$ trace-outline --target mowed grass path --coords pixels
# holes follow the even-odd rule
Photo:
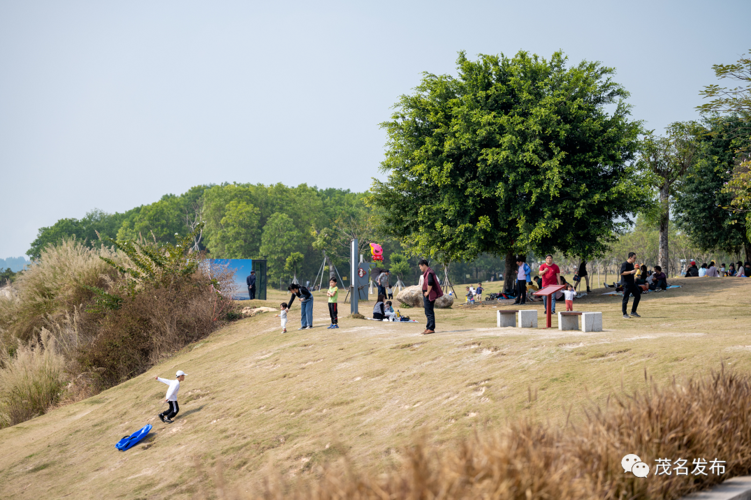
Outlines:
[[[30,421],[0,431],[0,498],[189,498],[203,488],[213,491],[211,475],[196,471],[196,462],[205,470],[221,463],[227,482],[251,486],[271,471],[294,477],[344,453],[358,466],[384,467],[398,459],[400,448],[424,434],[437,441],[451,440],[480,428],[526,418],[559,425],[568,417],[578,419],[587,405],[604,403],[608,395],[645,387],[644,371],[657,382],[719,370],[721,363],[743,372],[751,371],[751,279],[672,279],[684,288],[643,296],[640,319],[622,320],[619,297],[604,297],[600,289],[576,304],[576,310],[603,311],[605,332],[589,333],[495,328],[495,306],[437,310],[438,333],[421,337],[424,317],[420,309],[401,309],[422,323],[405,325],[342,318],[340,330],[329,330],[325,296],[316,297],[314,330],[299,332],[299,305],[291,311],[287,334],[281,334],[277,318],[268,313],[234,323],[201,342],[191,345],[142,375],[87,400],[57,409]],[[166,386],[154,380],[155,375],[172,378],[178,368],[189,373],[179,392],[180,414],[171,426],[158,421]],[[116,442],[149,422],[155,428],[145,442],[124,453],[114,448]],[[264,305],[275,305],[283,296],[277,292]],[[341,316],[348,314],[349,304],[340,304]],[[361,313],[370,311],[373,302],[362,304]]]

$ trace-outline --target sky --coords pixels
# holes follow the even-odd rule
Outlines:
[[[398,96],[412,92],[424,73],[455,74],[457,53],[514,55],[521,49],[547,58],[563,49],[572,65],[584,60],[599,61],[618,70],[615,79],[629,91],[634,117],[658,132],[673,121],[698,119],[699,90],[717,81],[711,65],[734,62],[751,48],[751,2],[723,0],[712,2],[684,1],[441,1],[319,2],[189,1],[0,1],[0,258],[25,254],[40,229],[62,218],[81,218],[94,207],[112,213],[151,203],[168,193],[181,194],[194,185],[227,182],[305,184],[365,191],[381,173],[386,137],[379,124],[388,120]]]

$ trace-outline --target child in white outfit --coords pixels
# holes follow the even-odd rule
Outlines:
[[[281,319],[281,326],[283,330],[282,334],[287,332],[286,327],[287,321],[288,305],[285,301],[285,303],[281,303],[280,308],[280,314],[274,316],[276,317],[280,317]]]
[[[169,406],[168,410],[160,414],[159,417],[162,422],[169,423],[173,423],[172,417],[173,419],[179,411],[179,407],[177,401],[177,396],[180,386],[180,382],[184,381],[186,373],[179,369],[176,374],[176,380],[163,379],[157,376],[155,379],[169,386],[165,397],[165,401],[168,402]]]
[[[563,292],[565,299],[566,311],[573,311],[573,301],[576,295],[576,292],[570,284],[566,284],[566,288]]]

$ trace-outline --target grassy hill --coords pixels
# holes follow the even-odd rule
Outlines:
[[[40,417],[0,431],[0,498],[188,498],[204,490],[215,491],[209,468],[222,464],[225,481],[248,491],[270,473],[299,478],[316,465],[346,454],[357,465],[383,468],[399,459],[400,449],[422,434],[437,442],[463,436],[477,428],[525,419],[562,423],[571,409],[571,419],[581,418],[582,405],[604,402],[609,394],[644,386],[644,370],[657,381],[705,373],[723,363],[741,372],[751,372],[751,311],[748,307],[751,279],[695,279],[672,280],[684,288],[645,295],[639,310],[642,319],[622,320],[619,297],[602,296],[599,289],[576,305],[577,310],[603,311],[605,332],[594,333],[495,328],[495,306],[438,310],[438,334],[422,337],[423,324],[396,324],[343,318],[340,330],[329,330],[324,296],[316,298],[315,329],[299,332],[299,306],[290,313],[289,333],[281,335],[277,317],[267,314],[239,321],[180,351],[142,375],[87,400],[57,409]],[[181,411],[173,425],[162,424],[155,416],[163,410],[164,385],[154,380],[154,376],[172,377],[178,368],[189,373],[178,394]],[[147,440],[125,453],[115,450],[117,440],[148,423],[155,425]],[[420,309],[401,310],[422,322],[424,317]],[[272,293],[265,305],[277,305],[282,295]]]

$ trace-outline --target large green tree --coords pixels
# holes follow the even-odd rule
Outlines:
[[[665,272],[670,276],[669,240],[670,206],[671,197],[675,194],[675,187],[686,174],[698,157],[699,141],[698,137],[702,132],[699,126],[693,122],[678,122],[670,124],[667,128],[665,137],[656,136],[651,132],[647,133],[642,142],[638,165],[647,171],[651,186],[658,190],[659,204],[657,220],[659,235],[659,254],[658,263]]]
[[[514,57],[482,55],[474,62],[461,52],[457,61],[458,77],[425,74],[414,94],[401,96],[391,121],[382,124],[389,136],[383,170],[388,173],[388,181],[374,181],[372,203],[384,210],[383,222],[386,230],[423,255],[436,257],[443,262],[471,260],[484,251],[505,257],[507,270],[513,267],[514,253],[531,250],[541,254],[554,249],[587,257],[603,250],[613,237],[627,228],[629,215],[648,197],[635,167],[630,164],[635,155],[640,124],[630,119],[627,90],[612,80],[614,69],[586,61],[569,68],[563,53],[556,53],[548,60],[521,51]],[[511,285],[514,273],[506,273],[507,287]]]
[[[751,135],[751,123],[735,116],[713,118],[706,123],[708,133],[702,135],[699,156],[695,164],[681,182],[675,198],[676,221],[682,230],[689,235],[698,247],[704,250],[716,249],[732,253],[745,249],[746,259],[751,259],[751,245],[747,231],[749,222],[744,213],[725,209],[732,202],[732,194],[722,189],[733,177],[737,150],[748,145],[748,139]]]
[[[725,87],[715,84],[707,86],[700,94],[711,101],[697,107],[701,112],[711,116],[723,114],[727,116],[734,116],[747,123],[751,121],[751,56],[751,50],[748,55],[741,57],[735,64],[721,64],[713,65],[716,77],[721,80],[727,79],[741,84],[735,87]],[[732,178],[723,186],[723,191],[731,196],[729,204],[726,209],[746,215],[748,233],[747,238],[751,239],[751,139],[737,145],[735,160]]]

